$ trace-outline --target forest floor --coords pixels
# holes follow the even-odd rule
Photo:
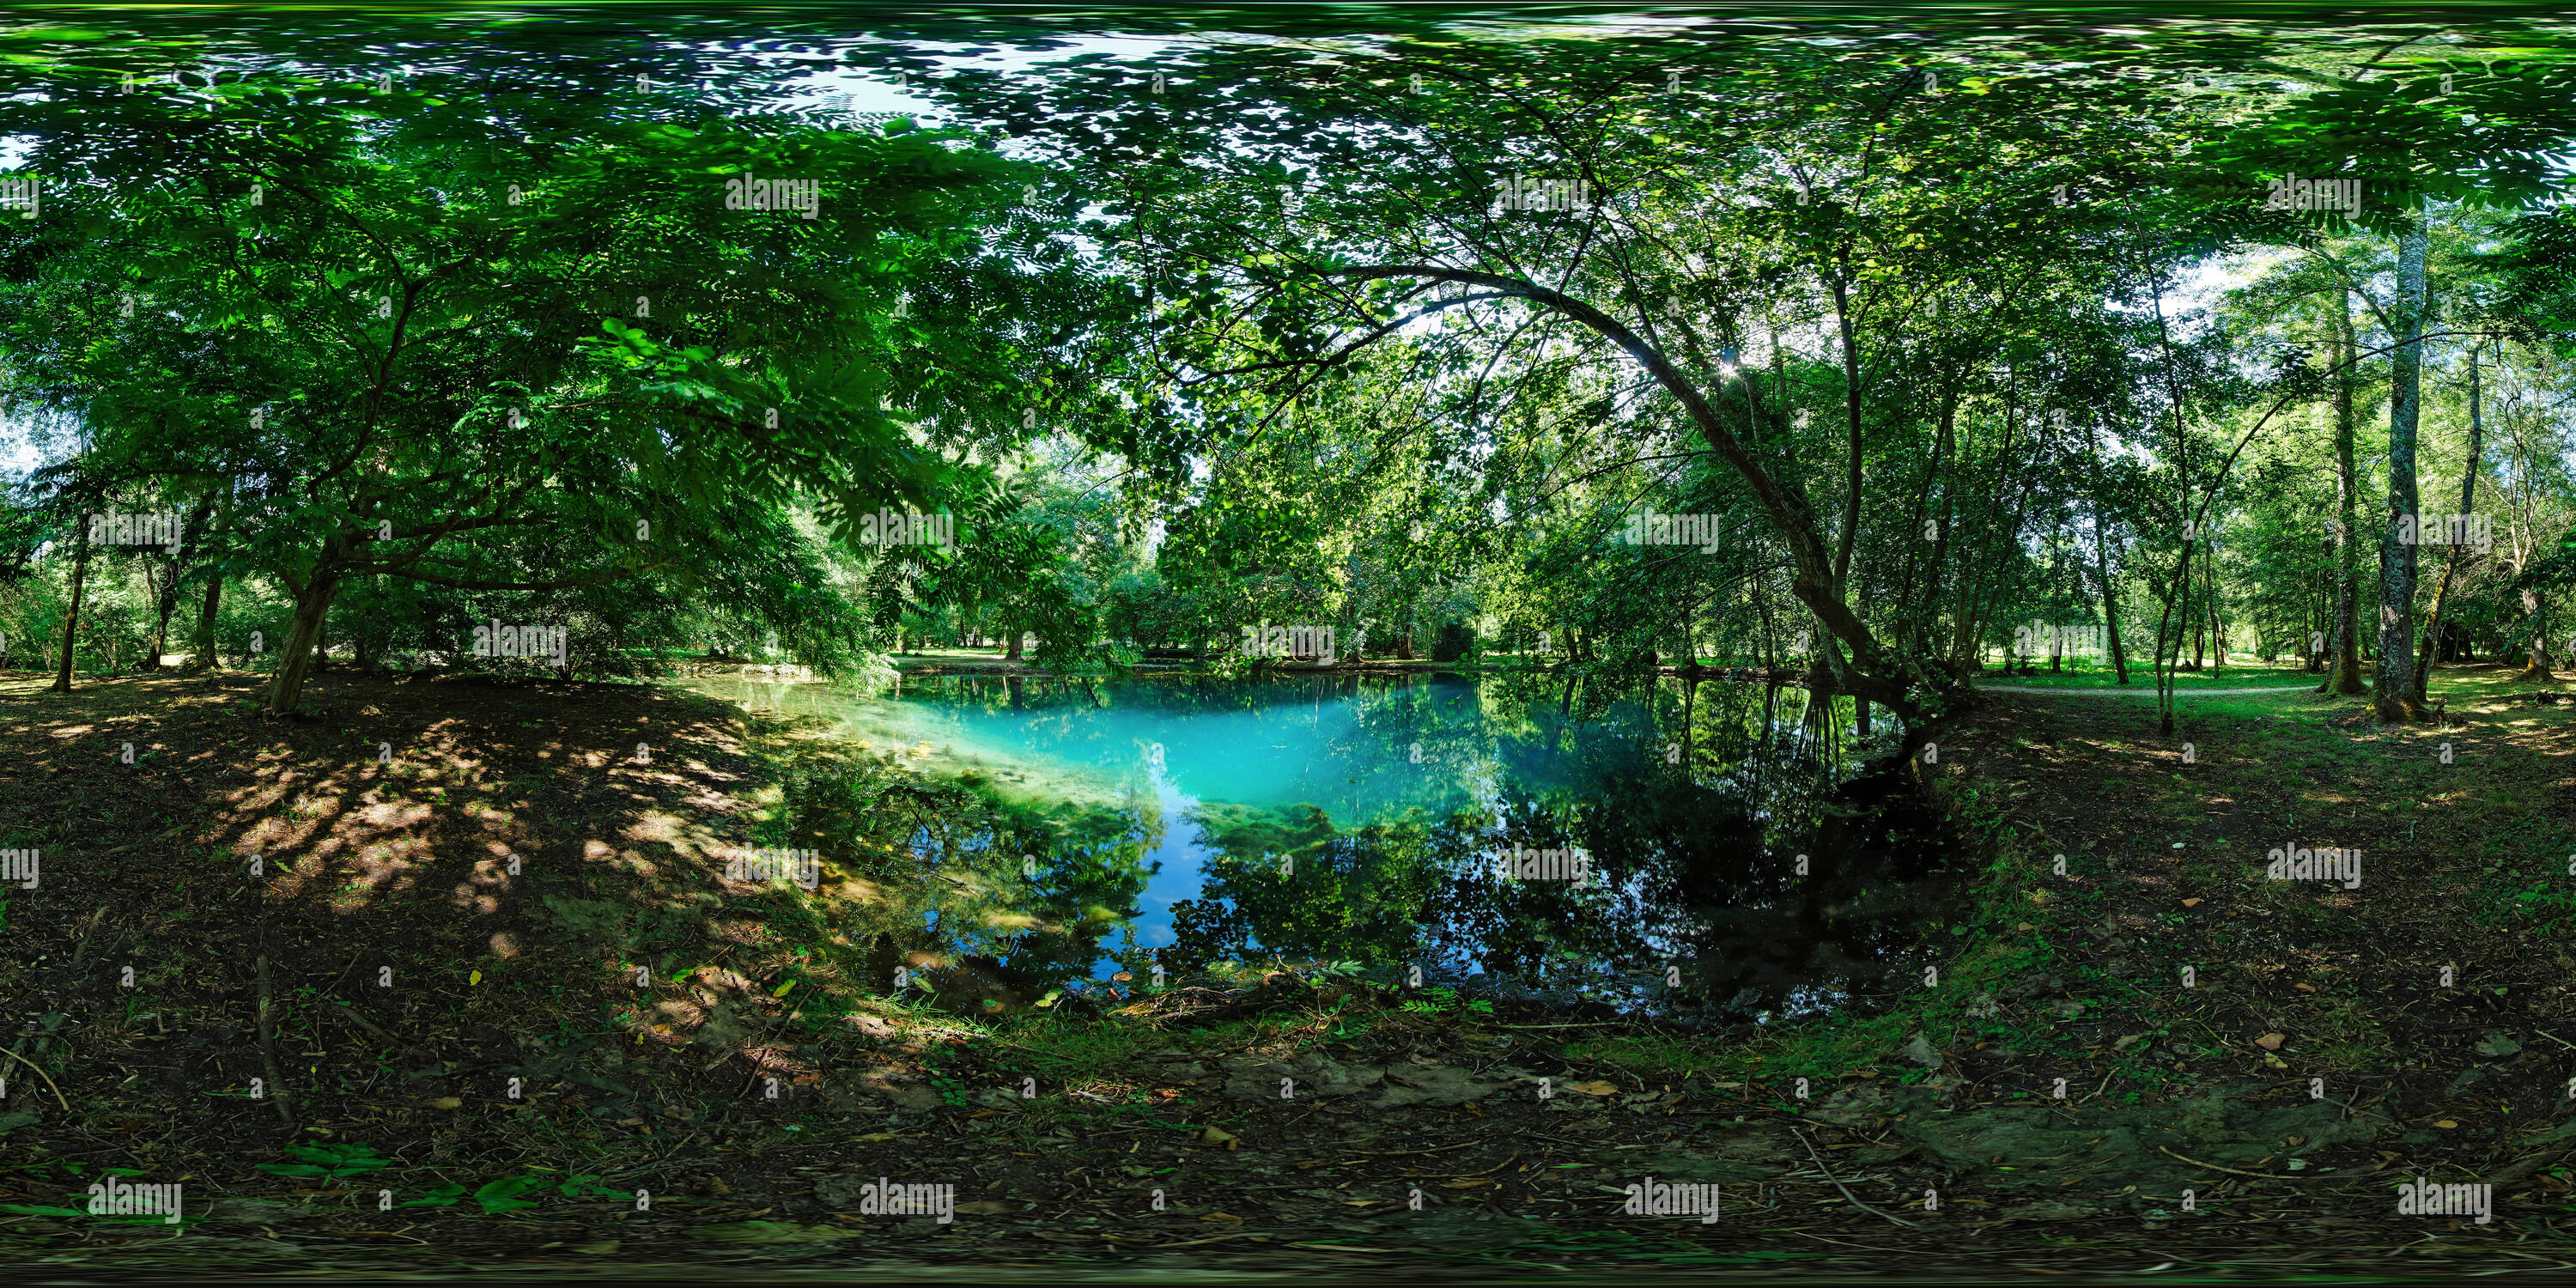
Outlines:
[[[2504,670],[2444,668],[2447,724],[2381,731],[2355,700],[2269,693],[2193,700],[2170,736],[2143,706],[1998,694],[1947,730],[1922,776],[1984,856],[1978,907],[1938,980],[1886,1012],[1710,1032],[1636,1016],[1399,996],[1357,981],[1239,974],[1052,1011],[1004,1007],[947,976],[938,1002],[900,1003],[858,986],[882,965],[837,928],[906,824],[887,818],[901,772],[682,691],[321,674],[301,720],[262,718],[254,675],[120,677],[52,696],[39,676],[0,676],[0,849],[39,849],[40,880],[4,889],[0,992],[20,1002],[0,1106],[0,1258],[26,1283],[505,1270],[520,1277],[1222,1279],[1277,1275],[1453,1280],[1622,1274],[1652,1279],[1989,1281],[2001,1274],[2440,1277],[2575,1270],[2576,711],[2533,703]],[[829,867],[813,893],[726,879],[736,846],[819,847]],[[789,836],[817,767],[877,782],[879,810]],[[179,1226],[81,1212],[88,1184],[184,1184]],[[2399,1215],[2394,1186],[2410,1178],[2493,1185],[2492,1218]],[[1623,1186],[1653,1181],[1720,1185],[1719,1219],[1622,1214]],[[2360,848],[2360,884],[2267,879],[2264,852],[2279,846]],[[954,1220],[863,1214],[863,1183],[950,1184]]]

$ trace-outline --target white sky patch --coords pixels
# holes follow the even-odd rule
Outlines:
[[[2178,280],[2169,285],[2163,296],[2168,317],[2182,311],[2214,309],[2226,292],[2249,285],[2286,253],[2274,252],[2268,254],[2208,257],[2197,263]]]
[[[35,444],[29,426],[20,421],[0,419],[0,475],[17,476],[29,472],[43,462]]]
[[[1005,49],[973,56],[965,52],[980,46],[923,42],[908,44],[907,53],[948,71],[979,70],[1027,74],[1043,66],[1086,54],[1107,54],[1127,62],[1186,43],[1179,38],[1109,35],[1065,40],[1059,47],[1042,50]],[[911,72],[911,88],[899,87],[895,73],[902,68],[889,65],[874,67],[853,66],[813,82],[810,97],[818,106],[846,93],[850,112],[901,112],[927,126],[954,124],[952,116],[936,105],[927,91],[944,72]]]

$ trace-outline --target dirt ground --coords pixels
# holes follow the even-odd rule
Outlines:
[[[848,1277],[1228,1280],[1243,1277],[1792,1279],[2337,1275],[2444,1278],[2569,1270],[2576,1022],[2569,1012],[2576,778],[2566,706],[2538,707],[2499,676],[2449,675],[2451,727],[2385,732],[2322,698],[2199,703],[2168,739],[2144,705],[2000,694],[1948,731],[1923,779],[1987,856],[1979,916],[1919,1003],[1874,1017],[1723,1029],[1402,995],[1357,981],[1240,974],[1048,1013],[958,1014],[849,989],[868,953],[834,937],[834,902],[866,898],[850,849],[892,836],[789,836],[779,771],[796,732],[669,689],[366,676],[319,675],[304,720],[263,719],[254,676],[118,678],[50,696],[37,676],[0,677],[0,848],[42,851],[37,888],[7,887],[0,987],[19,1002],[0,1112],[0,1256],[26,1283],[494,1272],[564,1278]],[[185,1186],[182,1225],[127,1223],[66,1205],[109,1176]],[[725,854],[792,843],[821,849],[830,879],[809,896],[727,880]],[[2267,880],[2263,852],[2279,845],[2361,848],[2361,885]],[[2408,1178],[2493,1185],[2492,1218],[2400,1215],[2394,1186]],[[1718,1219],[1623,1213],[1628,1185],[1716,1185]],[[865,1184],[946,1184],[953,1218],[873,1214]],[[637,981],[634,966],[677,955],[687,970]]]

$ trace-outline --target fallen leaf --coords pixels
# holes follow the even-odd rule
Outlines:
[[[852,1139],[857,1142],[877,1142],[898,1139],[895,1133],[879,1132],[858,1136]]]
[[[443,1110],[452,1110],[460,1108],[463,1102],[461,1098],[451,1096],[434,1099],[428,1102],[431,1108]]]
[[[475,985],[479,985],[483,974],[478,970],[469,972],[469,986]]]
[[[2285,1061],[2281,1060],[2276,1054],[2266,1052],[2263,1057],[2264,1062],[2267,1067],[2279,1069],[2288,1067]]]
[[[2437,1121],[2433,1124],[2436,1128],[2447,1129],[2455,1129],[2460,1125],[2454,1120],[2445,1119]]]
[[[2194,907],[2201,903],[2204,900],[2196,898],[2188,898],[2181,901],[2182,905],[2187,908]]]
[[[2255,1039],[2255,1044],[2268,1051],[2278,1050],[2282,1045],[2285,1039],[2283,1034],[2276,1032],[2270,1032]]]
[[[1607,1096],[1617,1094],[1619,1090],[1615,1083],[1604,1080],[1568,1084],[1564,1090],[1595,1096]]]
[[[1213,1126],[1207,1126],[1200,1136],[1201,1143],[1208,1145],[1224,1145],[1230,1149],[1235,1148],[1238,1137]]]
[[[2024,922],[2020,922],[2015,928],[2017,932],[2027,932],[2035,929],[2034,923]]]
[[[1244,1218],[1226,1212],[1218,1211],[1203,1215],[1200,1219],[1206,1221],[1239,1224],[1244,1223]]]
[[[2313,993],[2317,991],[2314,986],[2303,983],[2293,985],[2296,990],[2304,992]]]

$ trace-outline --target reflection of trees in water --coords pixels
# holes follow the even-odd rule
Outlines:
[[[1414,960],[1421,912],[1437,889],[1440,869],[1422,856],[1425,828],[1416,820],[1344,834],[1318,807],[1304,806],[1285,811],[1216,803],[1201,808],[1194,817],[1209,853],[1201,899],[1175,906],[1175,943],[1164,959],[1166,965],[1188,970],[1257,947],[1288,958],[1390,965]]]
[[[937,679],[945,698],[1044,717],[1121,704],[1178,716],[1340,700],[1349,714],[1323,755],[1338,765],[1456,785],[1437,805],[1352,829],[1311,803],[1280,809],[1207,801],[1186,820],[1207,852],[1200,897],[1173,904],[1174,943],[1155,954],[1167,969],[1192,970],[1229,957],[1474,969],[1543,986],[1613,974],[1660,979],[1667,964],[1682,967],[1685,995],[1773,1004],[1798,984],[1865,986],[1913,943],[1943,841],[1896,766],[1864,775],[1837,732],[1849,715],[1812,719],[1804,690],[1721,682],[1625,684],[1528,674],[1486,677],[1298,677],[1262,683],[1173,679],[1136,683],[960,676]],[[1104,907],[1132,919],[1162,821],[1142,799],[1126,810],[1016,810],[992,805],[985,823],[921,837],[923,905],[912,911],[915,942],[946,942],[1032,991],[1088,977],[1113,923],[1089,912]],[[1515,848],[1583,851],[1594,874],[1588,887],[1494,877],[1495,852]],[[1012,868],[1023,851],[1040,857],[1041,880],[1028,883]],[[996,872],[1011,879],[958,885],[933,875]]]
[[[889,989],[895,966],[922,966],[972,977],[940,983],[940,995],[965,994],[1018,1002],[1092,975],[1107,936],[1142,914],[1137,904],[1152,873],[1147,856],[1162,839],[1164,823],[1149,799],[1118,808],[1003,803],[961,791],[919,794],[908,844],[861,858],[859,875],[877,884],[878,896],[837,928],[870,944],[867,967],[873,992]]]
[[[1188,968],[1258,948],[1282,957],[1466,966],[1538,983],[1607,973],[1660,975],[1668,963],[1682,966],[1686,991],[1719,1000],[1778,1002],[1793,986],[1825,981],[1864,986],[1912,942],[1943,840],[1895,766],[1857,778],[1830,721],[1808,720],[1804,692],[1731,684],[1700,684],[1698,694],[1548,691],[1536,676],[1488,680],[1475,724],[1444,723],[1446,760],[1478,753],[1497,765],[1492,797],[1435,822],[1420,815],[1342,833],[1312,805],[1285,812],[1211,805],[1197,819],[1212,855],[1203,898],[1175,909],[1179,941],[1165,964]],[[1490,873],[1497,850],[1583,850],[1594,873],[1585,889],[1559,881],[1502,882]],[[1388,755],[1425,729],[1401,701],[1359,717]]]

